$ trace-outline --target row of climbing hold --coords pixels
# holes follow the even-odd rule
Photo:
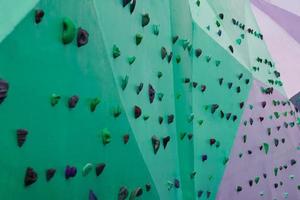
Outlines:
[[[250,34],[251,34],[260,39],[263,40],[263,36],[260,32],[256,31],[249,27],[246,31]],[[245,29],[245,24],[244,24],[233,18],[232,17],[232,21],[233,25],[238,26],[241,30],[245,31],[246,27]]]
[[[91,173],[92,170],[95,170],[95,174],[96,176],[100,176],[104,170],[106,166],[106,164],[102,163],[100,163],[95,166],[93,164],[89,163],[88,163],[83,167],[82,171],[82,175],[85,176],[86,176]],[[38,179],[38,174],[32,167],[28,167],[25,172],[24,183],[25,187],[29,186],[35,183]],[[74,178],[77,174],[77,169],[76,167],[67,165],[65,169],[65,179],[67,180],[71,178]],[[47,182],[51,180],[55,175],[56,173],[56,169],[52,168],[48,169],[47,168],[45,175]]]

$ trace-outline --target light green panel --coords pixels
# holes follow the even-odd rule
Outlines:
[[[0,6],[1,10],[0,15],[0,28],[1,26],[0,35],[0,42],[5,38],[26,15],[39,1],[40,0],[28,0],[24,1],[12,0],[6,1],[8,0],[0,0]]]
[[[8,96],[0,106],[1,135],[0,148],[0,189],[1,199],[17,200],[22,199],[34,199],[57,200],[70,199],[77,200],[88,199],[89,190],[92,189],[99,199],[117,199],[119,188],[125,186],[131,191],[138,187],[142,187],[144,191],[142,198],[151,200],[159,199],[157,190],[136,142],[134,133],[125,113],[118,91],[119,86],[114,77],[103,39],[103,27],[99,26],[96,6],[93,1],[74,1],[44,0],[36,7],[44,9],[46,15],[38,26],[34,22],[34,9],[0,45],[0,77],[8,81],[10,85]],[[89,44],[78,49],[76,41],[64,46],[61,41],[62,27],[62,20],[65,16],[73,20],[77,27],[82,27],[89,31]],[[93,170],[87,177],[82,177],[82,169],[85,164],[90,163],[97,164],[102,162],[106,164],[104,171],[98,178]],[[24,184],[25,169],[32,166],[38,174],[38,181],[25,189]],[[26,128],[29,132],[26,142],[22,148],[17,147],[16,132],[20,128]],[[78,171],[76,177],[65,181],[64,172],[66,165],[76,166]],[[112,136],[112,142],[104,146],[101,139],[101,132],[104,128],[108,129]],[[80,99],[76,107],[71,111],[67,105],[68,98],[73,95],[78,95]],[[89,107],[91,99],[96,97],[100,98],[101,102],[93,114]],[[46,182],[45,172],[49,167],[57,170],[56,174],[50,182]],[[50,106],[50,97],[54,93],[62,96],[61,101],[54,107]],[[123,110],[119,118],[114,118],[111,111],[118,106]],[[129,144],[125,145],[122,138],[125,133],[130,134]],[[145,186],[148,182],[152,187],[150,192],[145,192]],[[141,129],[139,134],[144,134]]]
[[[272,86],[284,94],[283,87],[277,84],[270,84],[268,80],[276,80],[280,81],[280,79],[276,78],[273,72],[277,69],[273,67],[271,68],[267,65],[256,62],[257,57],[273,61],[263,40],[259,39],[252,34],[248,34],[247,30],[250,26],[255,31],[260,31],[251,9],[250,2],[248,1],[231,0],[221,4],[218,0],[213,0],[209,1],[203,0],[198,8],[194,0],[190,0],[190,3],[193,20],[208,34],[224,48],[229,52],[229,45],[232,45],[234,50],[233,56],[247,69],[252,73],[254,77],[263,82]],[[245,30],[240,29],[240,28],[232,23],[232,17],[245,25]],[[223,21],[217,16],[221,13],[225,14]],[[259,71],[254,71],[252,66],[259,67]],[[219,30],[223,31],[221,37],[217,34]],[[221,26],[217,28],[216,21],[220,22]],[[240,36],[244,33],[244,39]],[[206,29],[209,25],[210,30]],[[240,44],[236,41],[240,40]]]
[[[239,104],[247,99],[250,87],[252,83],[252,76],[246,69],[218,44],[212,39],[196,24],[194,24],[193,31],[193,45],[194,49],[201,48],[203,52],[200,58],[193,57],[193,72],[192,81],[196,82],[200,85],[206,85],[207,88],[205,92],[201,92],[199,87],[193,89],[193,110],[195,117],[193,122],[194,138],[194,162],[196,174],[195,179],[195,189],[196,195],[199,190],[203,191],[202,199],[206,199],[206,195],[207,191],[211,192],[210,199],[214,199],[216,195],[220,182],[222,178],[225,166],[223,162],[228,157],[239,125],[243,110],[240,108]],[[211,104],[218,104],[219,108],[212,115],[211,110]],[[211,146],[210,139],[214,139],[220,143],[220,147],[216,147],[217,143]],[[226,113],[233,113],[228,121],[226,118]],[[207,160],[202,162],[202,155],[207,155]],[[233,84],[231,89],[227,88],[230,81]],[[220,116],[221,109],[225,115],[223,119]],[[237,115],[237,120],[233,122],[233,115]],[[223,78],[222,86],[219,83],[219,78]],[[247,78],[251,81],[247,84],[244,82]],[[238,77],[242,72],[243,75],[240,81]],[[203,124],[199,126],[199,120],[203,120]],[[216,66],[216,61],[220,61],[220,65]],[[237,87],[240,87],[240,93],[237,93]],[[212,58],[208,63],[207,60],[208,57]],[[209,108],[206,110],[206,105]]]
[[[167,116],[172,114],[175,115],[174,91],[173,84],[173,71],[172,62],[168,63],[167,58],[162,61],[161,54],[161,48],[165,47],[169,54],[172,50],[172,40],[169,1],[165,0],[161,1],[137,1],[136,8],[131,15],[128,7],[122,8],[121,1],[114,0],[106,2],[104,7],[101,1],[97,1],[96,6],[101,25],[105,31],[105,41],[110,59],[113,64],[113,70],[115,78],[119,84],[118,91],[122,100],[132,128],[139,145],[142,154],[157,187],[161,199],[181,199],[182,194],[181,189],[172,188],[168,190],[168,182],[173,183],[175,179],[180,180],[179,162],[177,152],[176,129],[176,115],[173,123],[167,124]],[[155,156],[150,138],[154,135],[161,139],[167,136],[172,137],[165,150],[162,145]],[[148,84],[152,85],[156,91],[156,97],[151,105],[148,96]],[[122,55],[114,60],[112,56],[113,45],[118,46]],[[150,17],[150,23],[143,28],[141,24],[142,20],[142,15],[148,13]],[[142,109],[142,116],[136,120],[134,117],[134,106],[137,105]],[[129,77],[128,85],[124,91],[121,88],[121,81],[126,75]],[[144,36],[141,43],[138,47],[135,42],[135,35],[138,33]],[[140,83],[144,84],[143,89],[139,95],[136,94],[136,88]],[[159,35],[153,34],[153,25],[159,25]],[[135,55],[136,59],[132,65],[129,64],[127,58]],[[158,101],[158,93],[164,93],[162,101]],[[164,121],[160,125],[158,119],[159,115],[163,117]],[[162,72],[162,78],[157,77],[158,72]],[[146,120],[142,119],[145,115],[150,117]]]

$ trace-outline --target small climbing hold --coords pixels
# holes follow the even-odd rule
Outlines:
[[[142,112],[141,108],[140,107],[135,105],[134,108],[134,115],[135,119],[139,118],[141,116]]]
[[[128,196],[128,191],[127,187],[123,186],[119,189],[118,198],[118,200],[125,200]]]
[[[142,27],[144,27],[148,25],[150,21],[150,18],[148,13],[144,14],[142,16]]]
[[[26,187],[30,185],[31,185],[36,182],[38,178],[38,174],[35,172],[33,168],[29,167],[26,170],[24,181],[25,188]]]
[[[232,45],[230,45],[229,48],[230,52],[233,53],[234,53],[234,50]]]
[[[67,18],[64,18],[63,21],[63,27],[62,40],[63,44],[68,44],[72,42],[75,37],[76,31],[76,30],[75,26],[71,19]]]
[[[173,55],[173,53],[171,51],[167,58],[168,63],[170,63],[172,59]]]
[[[129,134],[125,134],[123,137],[123,140],[124,144],[127,144],[129,140],[130,137]]]
[[[140,34],[136,34],[135,39],[136,44],[137,46],[142,42],[143,36]]]
[[[8,93],[9,86],[8,82],[4,81],[6,80],[1,80],[0,78],[0,104],[4,101],[7,96],[7,91]]]
[[[77,173],[77,171],[76,167],[74,167],[67,165],[65,171],[65,179],[67,179],[75,177]]]
[[[146,184],[145,187],[147,192],[149,192],[151,189],[151,185],[150,184]]]
[[[201,85],[201,92],[204,92],[206,90],[206,86],[205,85]]]
[[[180,183],[178,179],[175,179],[174,182],[174,187],[178,189],[180,187]]]
[[[213,104],[211,107],[211,112],[212,114],[216,112],[215,111],[219,108],[219,105],[217,104]]]
[[[102,132],[102,141],[104,145],[105,145],[111,142],[111,133],[107,130],[109,129],[103,129]]]
[[[125,90],[128,84],[129,76],[127,75],[123,78],[121,78],[121,89],[124,90]]]
[[[291,166],[295,165],[296,164],[296,160],[294,159],[293,158],[290,162]]]
[[[212,137],[209,141],[209,142],[211,146],[215,144],[216,142],[217,141],[213,138]]]
[[[152,145],[154,152],[155,155],[158,151],[160,146],[160,140],[154,135],[153,137],[152,135],[151,142],[152,140]]]
[[[89,37],[89,33],[84,29],[80,27],[78,30],[77,37],[77,46],[80,47],[81,47],[87,44],[88,42]]]
[[[56,169],[52,168],[48,169],[46,171],[46,178],[47,182],[51,180],[54,176],[56,172]]]
[[[129,198],[129,200],[133,200],[137,197],[141,196],[143,193],[143,191],[141,187],[136,188],[134,191],[133,190]]]
[[[224,15],[225,14],[221,13],[220,12],[219,17],[222,21],[224,19]]]
[[[141,92],[143,88],[143,83],[140,83],[136,88],[136,92],[138,96],[140,92]]]
[[[154,25],[152,26],[153,32],[153,34],[157,36],[159,35],[159,25]]]
[[[241,192],[242,191],[242,187],[241,186],[237,186],[236,190],[237,192]]]
[[[37,9],[35,12],[35,20],[36,24],[38,24],[42,21],[42,17],[43,18],[45,13],[44,12],[42,9]]]
[[[180,36],[175,35],[177,36],[173,36],[172,39],[172,43],[175,44],[179,37]]]
[[[83,167],[82,171],[82,175],[84,176],[87,176],[93,169],[93,164],[89,163],[88,163]]]
[[[198,198],[201,198],[202,197],[203,191],[201,190],[200,189],[197,193]]]
[[[155,90],[151,84],[149,84],[148,87],[148,93],[150,104],[154,102],[153,101],[155,97]]]
[[[136,0],[131,0],[130,5],[130,13],[132,14],[134,12],[136,4]]]
[[[122,111],[120,107],[118,105],[117,107],[113,109],[113,116],[116,118],[120,116]]]
[[[101,175],[104,170],[104,169],[106,165],[105,163],[101,163],[99,164],[95,167],[95,171],[96,175],[97,176]]]
[[[207,158],[207,155],[202,155],[201,158],[203,162],[207,160],[208,156]]]
[[[167,51],[165,47],[162,47],[161,50],[161,57],[163,61],[167,55]]]
[[[131,56],[133,57],[128,57],[128,61],[129,65],[131,65],[135,62],[136,58],[135,56]]]
[[[68,101],[68,106],[70,109],[75,108],[77,103],[78,103],[79,99],[80,98],[76,95],[75,95],[71,97],[70,97]]]
[[[126,7],[131,1],[132,0],[123,0],[123,7]]]
[[[167,136],[163,138],[163,145],[164,149],[165,149],[170,140],[170,136]]]
[[[195,55],[197,58],[201,56],[202,52],[202,50],[200,49],[196,49],[195,51]]]
[[[92,100],[90,104],[90,111],[93,112],[95,111],[97,106],[100,102],[100,99],[99,98],[96,98],[92,99]]]
[[[53,94],[52,95],[50,99],[51,106],[55,106],[59,101],[61,98],[59,95]]]
[[[22,147],[26,140],[27,134],[28,136],[28,131],[24,129],[18,129],[17,132],[17,141],[18,147]]]
[[[89,192],[89,200],[98,200],[96,195],[95,194],[91,189]]]
[[[120,49],[115,45],[113,45],[113,53],[112,51],[113,55],[114,60],[115,59],[121,55]]]
[[[172,114],[170,115],[168,115],[168,121],[167,119],[168,124],[169,124],[173,123],[174,119],[174,115]]]

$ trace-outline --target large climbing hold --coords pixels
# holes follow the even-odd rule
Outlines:
[[[62,40],[63,44],[68,44],[72,42],[75,37],[76,33],[76,29],[74,24],[71,19],[68,18],[64,18],[63,21],[63,27]]]

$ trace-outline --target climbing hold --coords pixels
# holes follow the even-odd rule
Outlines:
[[[163,145],[164,149],[165,149],[167,145],[170,140],[170,136],[167,136],[163,138]]]
[[[147,192],[149,192],[151,189],[151,185],[150,184],[146,184],[145,187]]]
[[[168,121],[167,119],[168,124],[169,124],[173,123],[174,117],[174,115],[172,114],[170,115],[168,115]]]
[[[160,145],[160,141],[154,134],[151,139],[152,143],[153,151],[154,149],[154,154],[156,154],[159,149]]]
[[[261,104],[263,109],[264,107],[265,109],[266,103],[267,105],[266,101],[263,101]]]
[[[133,57],[128,57],[128,61],[129,65],[131,65],[135,62],[136,58],[135,56],[131,56]]]
[[[139,118],[141,116],[142,112],[141,108],[135,105],[134,108],[134,115],[135,119]]]
[[[76,31],[76,30],[75,26],[71,19],[67,18],[64,18],[63,21],[63,27],[62,40],[63,44],[68,44],[72,42],[75,37]]]
[[[17,132],[17,141],[18,147],[22,147],[26,140],[26,139],[28,132],[27,130],[23,129],[18,129]]]
[[[51,106],[55,106],[59,101],[61,98],[61,97],[55,94],[52,94],[50,101],[51,105]]]
[[[296,164],[296,160],[294,159],[293,158],[290,162],[291,166],[295,165]]]
[[[202,52],[202,50],[200,49],[196,49],[195,51],[195,55],[197,58],[201,56]]]
[[[132,14],[134,11],[136,4],[136,0],[131,0],[130,7],[130,13]]]
[[[229,48],[230,52],[233,53],[234,53],[234,50],[232,45],[230,45]]]
[[[203,162],[207,160],[208,156],[207,158],[207,155],[202,155],[201,158]]]
[[[212,114],[216,112],[215,111],[219,108],[219,105],[217,104],[213,104],[211,107],[211,112]]]
[[[6,80],[1,80],[0,78],[0,104],[4,101],[7,96],[7,91],[8,93],[9,86],[8,82],[4,81]]]
[[[162,47],[161,50],[161,57],[163,61],[167,55],[167,51],[165,47]]]
[[[242,187],[241,186],[237,186],[236,190],[237,192],[241,192],[242,191]]]
[[[134,200],[136,196],[137,197],[138,197],[142,195],[143,193],[143,192],[142,188],[139,187],[135,189],[131,194],[129,198],[129,200]]]
[[[104,170],[104,169],[106,165],[107,164],[102,163],[98,164],[95,168],[95,172],[97,177],[98,176],[101,175]]]
[[[150,104],[154,102],[153,101],[155,97],[155,90],[151,84],[149,84],[148,87],[148,93]]]
[[[53,178],[56,172],[56,169],[52,168],[48,169],[46,171],[46,180],[49,181]]]
[[[105,145],[111,142],[111,133],[107,130],[109,129],[103,129],[102,132],[102,141],[104,145]]]
[[[124,144],[127,144],[129,140],[130,137],[129,134],[125,134],[123,137],[123,140]]]
[[[141,92],[143,88],[143,83],[140,83],[136,88],[136,92],[138,96],[140,92]]]
[[[68,106],[70,109],[75,108],[75,107],[79,100],[79,97],[75,95],[71,97],[70,97],[68,101]]]
[[[152,26],[153,30],[153,34],[157,36],[159,35],[159,25],[154,25]]]
[[[65,179],[67,179],[75,177],[77,173],[77,171],[76,167],[74,167],[67,165],[65,171]]]
[[[173,36],[172,39],[172,43],[175,44],[179,37],[180,36],[175,35],[177,36]]]
[[[89,163],[88,163],[83,167],[82,171],[82,175],[84,176],[87,176],[93,169],[93,164]]]
[[[114,60],[115,59],[121,55],[120,49],[115,45],[113,45],[113,53],[112,51],[113,55]]]
[[[113,109],[113,116],[116,118],[120,116],[121,114],[121,109],[118,105],[117,107]]]
[[[97,200],[97,198],[95,194],[91,189],[89,192],[89,200]]]
[[[126,7],[131,1],[132,0],[123,0],[123,7]]]
[[[175,179],[174,182],[174,187],[178,189],[180,187],[180,183],[178,179]]]
[[[206,86],[205,85],[201,85],[201,92],[204,92],[206,90]]]
[[[144,14],[142,16],[142,27],[144,27],[148,25],[150,21],[150,18],[148,13]]]
[[[209,142],[211,146],[215,144],[216,142],[217,141],[213,138],[212,137],[209,141]]]
[[[129,78],[127,74],[125,77],[121,79],[121,89],[124,90],[126,89],[128,82]]]
[[[84,29],[80,27],[78,30],[77,37],[77,46],[80,47],[86,45],[88,43],[89,33]]]
[[[173,53],[171,51],[167,58],[168,63],[170,63],[172,59],[173,55]]]
[[[92,99],[92,100],[90,104],[90,111],[93,112],[95,111],[97,106],[100,102],[100,99],[99,98],[96,98]]]
[[[26,170],[24,181],[25,188],[26,187],[30,185],[31,185],[36,182],[38,178],[38,174],[35,172],[33,168],[29,167]]]
[[[222,21],[224,19],[224,15],[225,14],[221,13],[220,12],[219,17]]]
[[[42,9],[37,9],[35,12],[35,20],[36,24],[38,24],[42,21],[42,17],[43,18],[45,13],[44,12]]]
[[[200,0],[197,0],[196,3],[196,4],[199,8],[200,4]]]
[[[128,189],[124,186],[120,188],[119,191],[118,196],[118,200],[125,200],[128,196]]]
[[[138,46],[141,42],[143,38],[144,37],[140,34],[136,34],[135,39],[136,45]]]

